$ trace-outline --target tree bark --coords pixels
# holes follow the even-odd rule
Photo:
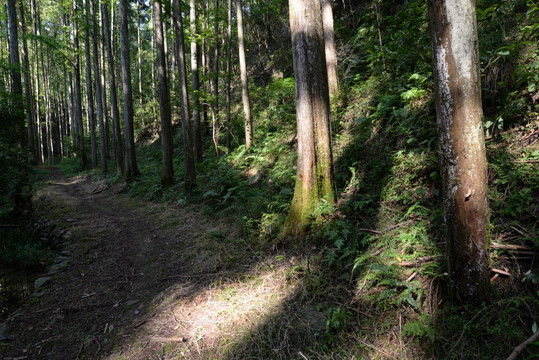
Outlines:
[[[35,117],[33,103],[34,105],[34,99],[32,95],[32,87],[30,73],[29,58],[27,42],[24,35],[26,28],[24,14],[23,1],[18,1],[19,15],[19,26],[22,38],[22,46],[21,51],[24,70],[23,74],[24,82],[25,103],[27,124],[27,135],[29,148],[32,153],[34,165],[39,162],[38,156],[37,143],[35,133],[36,135]]]
[[[436,108],[442,171],[445,220],[448,230],[448,249],[450,280],[455,297],[461,301],[479,301],[487,298],[489,287],[489,270],[487,248],[488,205],[487,200],[487,167],[482,116],[475,2],[471,0],[429,0],[428,4],[435,85]]]
[[[87,159],[84,141],[84,134],[82,110],[81,82],[80,75],[80,67],[79,48],[77,11],[76,6],[76,2],[74,2],[73,13],[73,28],[74,50],[75,50],[73,66],[74,90],[75,126],[75,137],[77,142],[77,146],[79,150],[79,155],[81,158],[83,168],[87,166]]]
[[[110,97],[112,117],[113,139],[114,148],[117,171],[118,175],[124,175],[124,166],[123,151],[121,135],[120,119],[116,89],[116,85],[114,61],[112,50],[112,43],[108,10],[106,2],[102,1],[101,4],[101,11],[104,34],[105,34],[104,39],[106,47],[107,55]]]
[[[129,0],[119,0],[119,7],[120,29],[122,69],[122,77],[124,104],[124,123],[125,141],[126,163],[126,177],[130,179],[139,175],[139,170],[137,166],[134,142],[133,116],[134,117],[131,79],[130,56],[130,46],[128,30],[127,1]]]
[[[164,34],[162,21],[161,6],[159,1],[153,1],[154,23],[154,27],[156,43],[158,83],[158,89],[160,110],[161,126],[162,169],[161,174],[161,185],[168,186],[173,183],[173,171],[172,156],[173,150],[171,120],[171,111],[166,62],[166,53],[164,47]]]
[[[173,0],[173,10],[174,12],[173,21],[176,37],[176,67],[178,70],[178,74],[180,98],[180,114],[182,123],[184,155],[185,177],[185,186],[188,191],[196,186],[196,173],[190,120],[189,103],[187,83],[187,76],[185,54],[184,48],[183,25],[182,15],[180,5],[180,0]]]
[[[213,97],[213,101],[211,105],[212,125],[212,137],[214,145],[217,159],[219,156],[219,106],[218,97],[219,93],[218,89],[219,67],[219,15],[218,17],[219,9],[219,0],[214,0],[214,8],[215,13],[214,18],[214,55],[212,77],[211,76],[212,83]]]
[[[36,135],[36,139],[37,143],[36,145],[38,157],[38,163],[40,164],[44,163],[44,153],[42,137],[42,131],[40,115],[41,111],[40,101],[40,81],[39,70],[38,51],[38,41],[34,39],[33,44],[33,51],[35,59],[34,63],[35,83],[35,113]],[[36,5],[35,0],[31,0],[30,4],[31,8],[31,16],[34,22],[34,33],[39,36],[38,17],[39,17]],[[75,143],[73,140],[72,142],[74,145]]]
[[[251,117],[250,101],[248,85],[245,51],[243,26],[242,7],[242,0],[235,0],[236,5],[238,40],[239,56],[240,70],[240,74],[242,85],[242,97],[245,120],[245,132],[246,148],[249,149],[254,141],[254,132],[253,123]]]
[[[295,234],[302,233],[308,225],[313,212],[322,201],[327,201],[331,206],[335,202],[331,147],[328,81],[324,53],[324,38],[319,0],[290,0],[289,5],[295,79],[296,87],[296,98],[298,153],[297,174],[294,195],[289,213],[285,223],[285,234]]]
[[[202,151],[202,141],[201,128],[200,113],[199,90],[200,85],[199,80],[198,57],[197,28],[197,16],[195,0],[190,0],[190,21],[191,43],[191,64],[192,80],[193,102],[193,113],[192,117],[193,125],[193,134],[195,157],[196,161],[202,161],[203,152]]]
[[[107,161],[106,157],[107,153],[107,140],[106,136],[104,111],[102,91],[101,74],[99,61],[98,40],[97,34],[99,30],[97,26],[97,20],[95,10],[95,0],[91,0],[90,6],[91,24],[92,33],[93,61],[94,70],[97,111],[97,115],[100,139],[100,163],[101,169],[105,174],[107,171]]]
[[[92,77],[92,59],[90,49],[90,34],[89,5],[88,0],[83,0],[83,4],[85,24],[85,39],[84,37],[85,47],[86,83],[86,93],[88,106],[87,110],[89,121],[91,148],[91,163],[92,169],[96,169],[98,165],[97,156],[96,124],[93,90]]]
[[[11,75],[11,91],[13,95],[13,100],[11,111],[13,115],[17,120],[15,125],[15,129],[17,134],[17,139],[20,146],[23,147],[27,144],[26,137],[27,137],[24,122],[23,92],[20,67],[19,46],[17,26],[17,20],[15,0],[7,0],[8,14],[9,41],[10,47]]]
[[[321,0],[322,15],[323,23],[325,46],[325,53],[328,78],[329,93],[331,98],[339,93],[339,85],[337,60],[337,56],[335,44],[334,26],[333,11],[332,6],[333,0]]]
[[[137,0],[137,47],[138,69],[138,80],[139,100],[139,104],[142,109],[143,105],[143,101],[142,82],[142,56],[141,52],[142,50],[141,37],[141,33],[140,29],[141,25],[141,18],[140,14],[141,10],[140,0]],[[143,127],[144,125],[144,117],[143,119]]]
[[[226,146],[228,150],[231,150],[231,70],[231,50],[232,28],[232,0],[228,0],[227,9],[227,16],[228,20],[227,27],[227,49],[226,72],[226,95],[225,93],[226,101]]]

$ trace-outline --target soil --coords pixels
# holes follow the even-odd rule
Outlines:
[[[54,223],[64,236],[63,253],[69,255],[67,265],[31,297],[29,302],[11,316],[8,333],[11,341],[0,343],[0,359],[124,359],[207,358],[208,354],[219,354],[219,344],[227,343],[226,337],[239,335],[260,317],[263,308],[270,308],[284,298],[291,287],[284,275],[273,267],[271,272],[263,273],[267,265],[258,261],[248,246],[238,246],[233,226],[218,218],[208,218],[198,206],[179,207],[166,204],[145,203],[122,194],[124,185],[109,186],[83,177],[65,178],[57,168],[48,168],[49,174],[35,196],[34,207],[37,215]],[[256,300],[245,296],[250,293],[258,293]],[[244,280],[257,277],[257,284]],[[236,310],[231,310],[231,300]]]

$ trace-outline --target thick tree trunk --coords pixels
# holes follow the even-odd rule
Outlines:
[[[104,38],[107,54],[109,85],[112,117],[113,141],[116,164],[117,164],[117,174],[120,175],[124,174],[124,165],[122,141],[121,136],[120,117],[116,89],[116,85],[114,61],[112,50],[112,44],[107,4],[105,2],[101,2],[101,9],[103,28],[105,34]]]
[[[94,102],[92,78],[92,60],[90,50],[90,40],[89,9],[89,5],[88,0],[83,0],[84,17],[86,25],[85,28],[85,36],[84,40],[85,44],[85,59],[86,81],[86,87],[87,105],[88,103],[87,112],[89,121],[89,125],[91,145],[91,163],[92,169],[96,169],[98,165],[97,156],[96,124]]]
[[[195,157],[196,161],[202,161],[202,142],[201,127],[200,114],[199,89],[200,85],[199,80],[198,57],[197,28],[197,16],[195,0],[190,0],[190,21],[191,43],[191,64],[192,80],[193,102],[193,113],[192,117],[193,125],[193,134]]]
[[[173,169],[172,158],[173,150],[171,120],[171,111],[166,62],[165,59],[166,55],[164,47],[164,36],[162,20],[161,7],[160,2],[153,0],[154,24],[156,43],[158,82],[159,103],[160,107],[161,129],[162,166],[161,177],[161,185],[168,186],[173,183]]]
[[[226,72],[226,95],[225,93],[226,101],[226,146],[229,151],[231,148],[231,70],[231,50],[232,28],[232,0],[228,0],[227,9],[227,16],[228,20],[227,27],[227,49]]]
[[[329,97],[327,75],[324,53],[324,38],[319,0],[290,0],[289,4],[296,91],[297,130],[298,144],[298,162],[295,189],[290,211],[285,224],[285,233],[292,234],[301,233],[309,223],[311,215],[321,201],[327,201],[331,206],[335,201],[332,162],[329,110]]]
[[[196,175],[190,119],[188,91],[187,84],[187,76],[185,54],[184,48],[183,25],[182,15],[180,5],[180,0],[173,0],[173,9],[174,13],[173,20],[176,37],[176,57],[178,73],[180,100],[180,114],[182,123],[184,155],[185,177],[185,186],[188,191],[196,186]]]
[[[242,97],[245,120],[245,134],[246,148],[249,149],[254,141],[254,130],[251,115],[250,102],[247,73],[245,51],[243,26],[242,7],[242,0],[235,0],[236,5],[238,40],[240,70],[240,74],[242,85]]]
[[[97,26],[97,20],[95,10],[95,5],[94,0],[91,0],[90,9],[91,7],[91,19],[90,23],[92,26],[92,46],[94,55],[93,60],[94,69],[97,112],[100,140],[100,163],[101,169],[105,174],[107,171],[107,161],[106,157],[107,153],[107,141],[105,127],[105,115],[103,103],[101,75],[99,60],[98,41],[97,34],[99,30]]]
[[[133,119],[134,115],[133,110],[133,104],[131,80],[130,55],[130,46],[128,30],[127,0],[119,0],[119,7],[120,28],[121,48],[122,70],[122,78],[124,102],[124,122],[125,140],[126,162],[126,177],[129,179],[139,175],[139,172],[136,161],[136,156],[134,142],[134,134]]]
[[[438,130],[442,165],[443,191],[445,216],[448,232],[448,250],[450,277],[455,297],[462,301],[479,301],[487,298],[489,287],[489,269],[487,249],[488,204],[487,199],[487,167],[482,118],[482,113],[475,5],[474,0],[429,0],[429,25],[431,36]]]
[[[328,78],[329,93],[331,98],[339,93],[338,65],[337,64],[337,56],[335,44],[334,25],[332,4],[334,0],[321,0],[322,15],[323,23],[325,46],[325,53]]]

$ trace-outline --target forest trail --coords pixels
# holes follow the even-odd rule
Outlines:
[[[9,333],[14,339],[0,350],[0,359],[191,359],[232,357],[238,341],[268,316],[295,288],[285,274],[289,262],[283,261],[275,266],[256,258],[248,246],[238,246],[232,226],[203,214],[200,207],[193,206],[182,208],[166,204],[146,203],[121,194],[121,190],[83,177],[65,178],[57,168],[47,168],[50,173],[34,198],[34,207],[37,215],[51,222],[64,234],[63,255],[69,255],[68,264],[30,298],[30,302],[12,315]]]

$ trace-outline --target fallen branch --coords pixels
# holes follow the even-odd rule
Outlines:
[[[433,255],[431,256],[427,256],[418,258],[412,261],[402,261],[398,263],[397,264],[397,265],[402,266],[413,266],[430,261],[434,261],[434,260],[442,257],[442,255]]]
[[[539,160],[514,160],[511,162],[516,163],[538,163],[539,161]]]
[[[504,244],[499,243],[495,242],[492,242],[490,246],[491,248],[504,249],[521,250],[525,250],[532,251],[532,248],[525,246],[520,245]]]
[[[539,331],[536,331],[532,336],[522,343],[516,347],[510,355],[506,360],[512,360],[516,359],[519,354],[523,351],[526,346],[534,342],[538,339],[539,339]]]
[[[492,272],[503,275],[510,276],[510,273],[506,271],[494,268],[492,268]]]
[[[186,342],[188,341],[187,337],[154,337],[149,341],[154,342]]]

